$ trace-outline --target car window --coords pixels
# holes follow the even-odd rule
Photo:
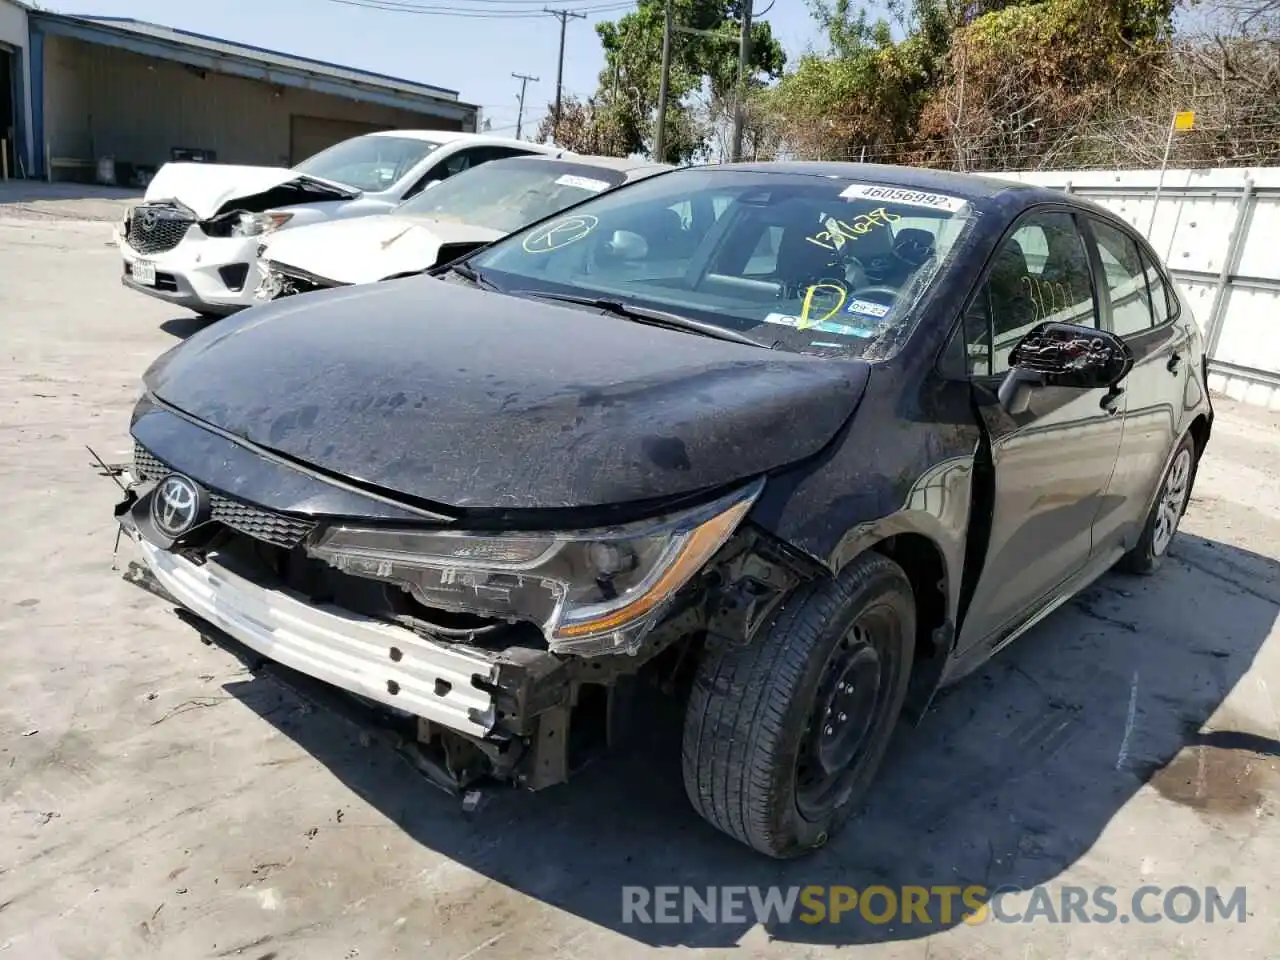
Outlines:
[[[1142,261],[1146,275],[1151,299],[1154,324],[1159,326],[1176,316],[1178,311],[1176,294],[1160,270],[1146,252],[1142,250]]]
[[[565,217],[516,234],[486,249],[471,261],[501,289],[603,297],[692,317],[800,352],[879,359],[898,349],[918,318],[913,309],[950,261],[958,237],[973,215],[970,203],[962,197],[860,181],[856,182],[806,175],[687,167],[598,196]]]
[[[438,178],[443,179],[492,160],[522,155],[531,151],[522,151],[518,149],[495,146],[477,146],[458,151],[447,158],[436,168]],[[438,177],[442,167],[445,177]]]
[[[415,138],[375,135],[367,135],[341,142],[301,162],[294,167],[296,171],[350,186],[363,191],[378,192],[388,189],[433,151],[440,147],[438,143]]]
[[[621,183],[626,175],[622,171],[585,164],[538,158],[496,160],[469,169],[406,201],[397,208],[397,214],[458,222],[507,233],[596,195]]]
[[[1121,337],[1140,334],[1153,326],[1153,312],[1144,265],[1136,241],[1126,232],[1104,221],[1093,219],[1092,223],[1111,301],[1113,331]]]
[[[1098,327],[1087,248],[1073,216],[1062,212],[1045,212],[1028,215],[1001,242],[992,261],[988,276],[965,315],[963,325],[969,373],[980,376],[1001,375],[1008,370],[1008,355],[1019,340],[1037,324],[1048,321],[1073,323]]]

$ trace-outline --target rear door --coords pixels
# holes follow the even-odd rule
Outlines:
[[[1120,446],[1125,395],[1112,396],[1109,391],[1056,387],[1035,389],[1027,412],[1011,417],[997,403],[997,388],[1007,371],[1010,350],[1036,323],[1055,321],[1100,327],[1100,314],[1088,247],[1076,216],[1067,208],[1037,208],[1022,217],[1005,236],[965,317],[966,350],[975,400],[989,439],[994,485],[994,499],[984,564],[967,610],[960,638],[960,648],[999,640],[1087,564],[1092,550],[1092,528],[1112,476]]]
[[[1110,327],[1132,350],[1136,362],[1125,382],[1127,397],[1120,457],[1101,512],[1095,524],[1095,549],[1101,552],[1136,540],[1178,434],[1190,362],[1187,330],[1174,321],[1176,301],[1146,244],[1124,225],[1099,217],[1086,218],[1096,245],[1100,271],[1110,305]]]

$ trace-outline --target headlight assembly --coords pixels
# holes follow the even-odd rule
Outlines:
[[[245,237],[256,236],[271,232],[282,227],[293,218],[293,214],[288,212],[269,211],[261,213],[242,213],[232,225],[230,235],[234,237]]]
[[[658,520],[598,530],[546,533],[466,533],[436,530],[396,530],[339,526],[326,529],[307,552],[346,573],[396,583],[428,607],[539,625],[553,652],[583,656],[637,652],[644,635],[657,623],[673,596],[733,534],[764,486],[759,482],[705,506]]]
[[[271,300],[279,297],[283,289],[283,276],[272,268],[270,261],[260,257],[257,262],[261,279],[258,286],[253,293],[256,300]]]

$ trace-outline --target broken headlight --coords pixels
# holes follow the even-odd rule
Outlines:
[[[283,291],[284,280],[281,274],[272,268],[270,261],[260,257],[257,262],[259,275],[261,279],[253,294],[256,300],[272,300],[278,298]]]
[[[583,656],[637,652],[644,635],[658,622],[671,599],[728,540],[758,496],[763,484],[759,482],[705,506],[653,521],[605,529],[559,533],[465,533],[435,530],[398,530],[337,526],[325,529],[307,552],[346,573],[395,583],[428,607],[539,625],[553,652]]]
[[[246,237],[262,235],[283,227],[287,222],[293,218],[293,214],[288,212],[269,211],[261,213],[242,213],[232,224],[230,232],[231,237]]]

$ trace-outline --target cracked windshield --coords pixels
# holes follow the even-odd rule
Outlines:
[[[501,289],[540,293],[578,293],[679,313],[796,352],[872,357],[885,355],[914,322],[913,306],[938,275],[971,213],[965,200],[942,194],[812,176],[687,170],[664,175],[611,194],[501,242],[470,261]]]

